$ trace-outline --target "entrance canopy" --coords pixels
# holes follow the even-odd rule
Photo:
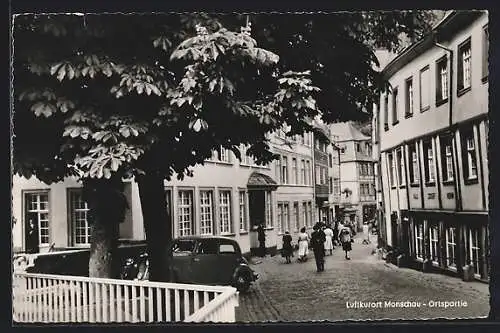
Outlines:
[[[253,172],[250,176],[247,184],[247,188],[250,189],[263,189],[276,190],[278,186],[278,184],[271,177],[261,173],[255,172]]]

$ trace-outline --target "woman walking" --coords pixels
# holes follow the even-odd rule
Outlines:
[[[282,255],[286,260],[287,264],[291,263],[291,256],[293,256],[292,240],[292,236],[290,235],[289,231],[286,231],[282,238],[283,245],[282,246]]]
[[[345,252],[345,259],[350,261],[350,257],[348,256],[348,252],[352,250],[352,246],[351,244],[353,240],[352,241],[351,231],[349,227],[347,226],[343,226],[339,231],[339,236],[342,246],[342,247]]]
[[[334,233],[330,226],[328,224],[324,230],[325,238],[324,246],[325,254],[328,253],[331,255],[332,255],[334,246],[333,245],[333,239]]]
[[[302,227],[298,236],[298,244],[299,248],[298,251],[298,260],[302,262],[307,261],[307,257],[309,249],[308,250],[309,242],[309,237],[307,233],[306,232],[306,228]]]

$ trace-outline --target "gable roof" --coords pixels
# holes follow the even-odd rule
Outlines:
[[[344,122],[340,123],[330,124],[331,136],[339,136],[337,142],[350,141],[362,141],[371,140],[371,138],[365,135],[352,124],[352,122]]]

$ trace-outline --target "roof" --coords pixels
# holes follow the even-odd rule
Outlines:
[[[405,65],[427,50],[434,46],[436,40],[443,38],[447,39],[447,34],[453,33],[465,27],[478,17],[484,13],[484,11],[474,10],[449,10],[441,20],[435,24],[430,32],[418,41],[410,45],[404,49],[385,66],[382,71],[386,78],[390,77]]]
[[[278,184],[271,177],[261,173],[255,172],[253,172],[250,176],[247,185],[247,187],[251,188],[252,187],[260,187],[258,188],[264,187],[268,187],[277,188]]]
[[[352,141],[360,141],[371,140],[371,138],[365,135],[350,122],[343,122],[341,123],[336,123],[330,125],[331,134],[339,137],[338,138],[337,142]]]

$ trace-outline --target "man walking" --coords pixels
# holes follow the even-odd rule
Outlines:
[[[261,222],[258,227],[257,229],[259,245],[259,250],[261,258],[266,256],[266,251],[265,240],[266,236],[265,233],[264,226]]]
[[[326,238],[325,234],[321,227],[321,223],[317,222],[313,228],[314,231],[311,235],[311,245],[313,249],[314,254],[317,268],[317,272],[321,272],[324,271],[324,262],[325,252],[324,245]]]

